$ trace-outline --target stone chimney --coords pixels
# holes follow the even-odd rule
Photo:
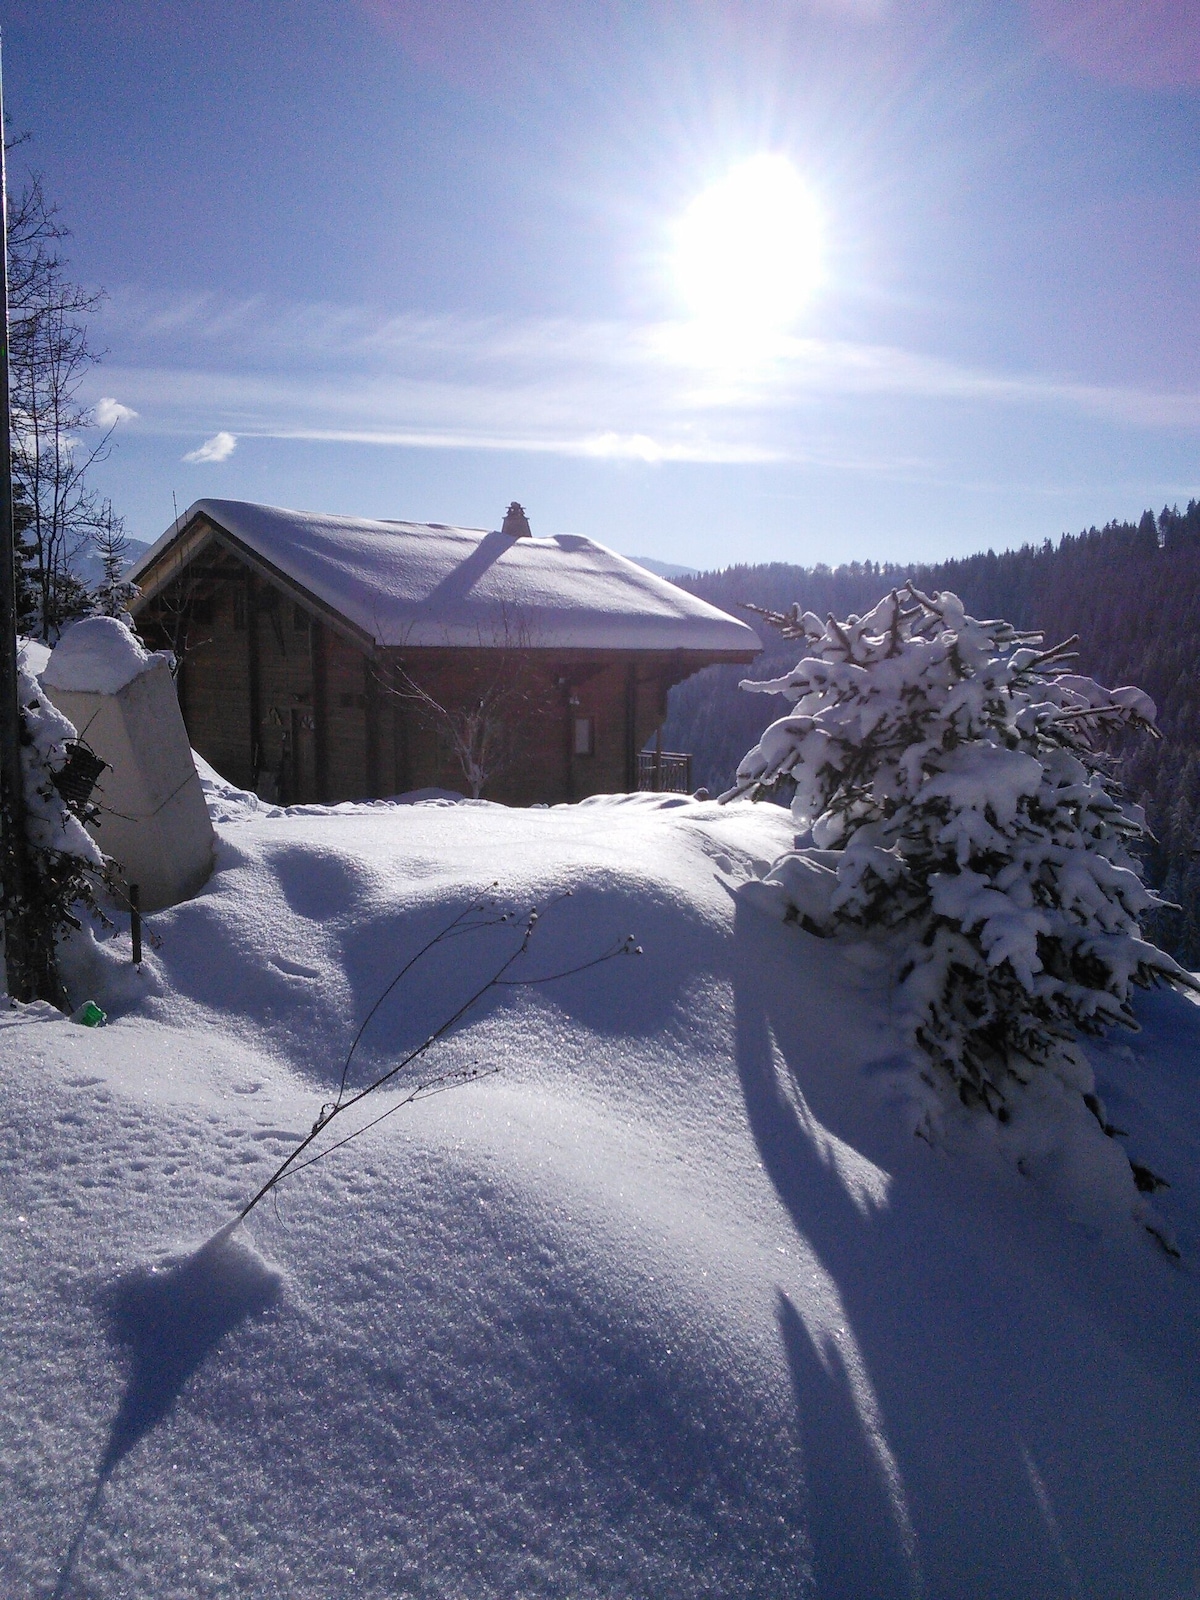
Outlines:
[[[509,506],[502,524],[501,532],[511,538],[526,537],[531,537],[531,529],[523,506],[514,500]]]

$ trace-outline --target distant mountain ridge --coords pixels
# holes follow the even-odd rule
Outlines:
[[[686,577],[696,576],[698,569],[661,561],[655,558],[640,556],[630,556],[626,557],[651,572],[674,581]]]
[[[1149,878],[1182,910],[1157,913],[1152,934],[1190,967],[1200,967],[1200,504],[1193,499],[1184,512],[1165,508],[1157,518],[1147,510],[1138,523],[1120,522],[1001,554],[990,552],[935,564],[854,563],[844,566],[740,565],[677,580],[683,588],[754,624],[766,648],[751,668],[711,667],[671,691],[664,741],[668,748],[693,753],[693,781],[717,794],[730,785],[738,763],[769,721],[785,713],[786,701],[738,691],[739,679],[780,677],[795,664],[799,650],[744,610],[744,601],[784,612],[795,602],[821,616],[861,614],[892,588],[911,578],[921,590],[951,589],[976,616],[1003,616],[1022,628],[1041,629],[1051,644],[1077,633],[1080,637],[1080,668],[1111,687],[1131,682],[1150,692],[1158,707],[1162,741],[1141,740],[1120,752],[1120,776],[1131,796],[1144,804],[1157,842],[1146,862]]]

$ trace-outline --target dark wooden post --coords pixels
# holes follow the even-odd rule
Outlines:
[[[320,803],[329,803],[328,770],[327,669],[326,628],[315,615],[311,620],[309,632],[314,730],[314,773],[316,797]]]
[[[561,694],[563,721],[563,768],[564,774],[563,797],[565,801],[572,802],[575,798],[574,769],[574,737],[572,695],[572,686],[570,676],[565,670],[559,678]]]
[[[18,699],[16,571],[11,460],[7,242],[7,179],[3,148],[3,97],[0,83],[0,357],[0,888],[2,892],[7,988],[11,997],[24,1001],[34,998],[32,947],[34,943],[33,912],[27,897],[33,876],[28,856],[21,739],[21,717]],[[48,950],[36,965],[45,985],[57,990],[52,932]]]
[[[637,690],[636,663],[631,661],[627,666],[625,693],[625,784],[627,793],[635,791],[638,786],[638,757],[636,734],[637,706]]]
[[[258,635],[258,600],[256,577],[251,571],[245,576],[245,592],[249,718],[249,741],[250,789],[256,792],[259,779],[261,752],[261,704]]]
[[[380,774],[380,745],[378,664],[370,655],[363,653],[364,694],[365,779],[368,798],[379,798],[381,789]]]
[[[393,658],[390,662],[389,677],[393,715],[394,786],[397,794],[405,793],[413,787],[408,713],[405,698],[401,690],[404,662]]]
[[[176,696],[184,722],[190,733],[188,698],[188,680],[189,676],[186,665],[186,655],[177,653],[174,674],[174,684]],[[181,642],[186,650],[186,632]]]

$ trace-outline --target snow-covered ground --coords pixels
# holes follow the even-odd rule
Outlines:
[[[1180,1597],[1200,1593],[1200,1008],[1167,994],[1144,1001],[1144,1033],[1095,1051],[1100,1090],[1132,1153],[1173,1183],[1156,1202],[1183,1249],[1175,1265],[1069,1147],[1046,1146],[1024,1177],[981,1125],[933,1147],[911,1135],[886,990],[870,960],[762,916],[736,890],[791,844],[790,817],[777,807],[638,797],[519,812],[475,801],[276,810],[209,779],[220,839],[216,874],[197,899],[147,921],[156,943],[135,972],[125,924],[109,942],[77,941],[68,963],[72,994],[109,1010],[107,1027],[87,1030],[37,1006],[0,1014],[3,1383],[0,1387],[1,1590],[5,1596],[654,1596]],[[331,1097],[355,1028],[400,966],[439,926],[493,882],[506,905],[551,904],[512,976],[534,977],[581,962],[631,932],[645,950],[568,979],[492,991],[423,1069],[494,1065],[497,1074],[410,1107],[278,1189],[225,1249],[191,1254],[256,1189]],[[355,1083],[425,1037],[513,944],[509,924],[439,946],[379,1011],[354,1058]]]

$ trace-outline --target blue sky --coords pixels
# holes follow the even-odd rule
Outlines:
[[[352,513],[496,526],[510,498],[526,503],[535,532],[581,531],[623,550],[706,567],[737,561],[932,557],[1041,538],[1200,494],[1200,10],[1186,0],[556,0],[8,0],[0,4],[9,123],[34,137],[13,155],[11,181],[36,164],[70,227],[72,272],[108,291],[89,399],[120,419],[101,483],[137,538],[152,538],[195,497],[229,496]],[[765,152],[791,163],[821,214],[821,283],[752,353],[699,340],[675,269],[679,222],[698,197]]]

